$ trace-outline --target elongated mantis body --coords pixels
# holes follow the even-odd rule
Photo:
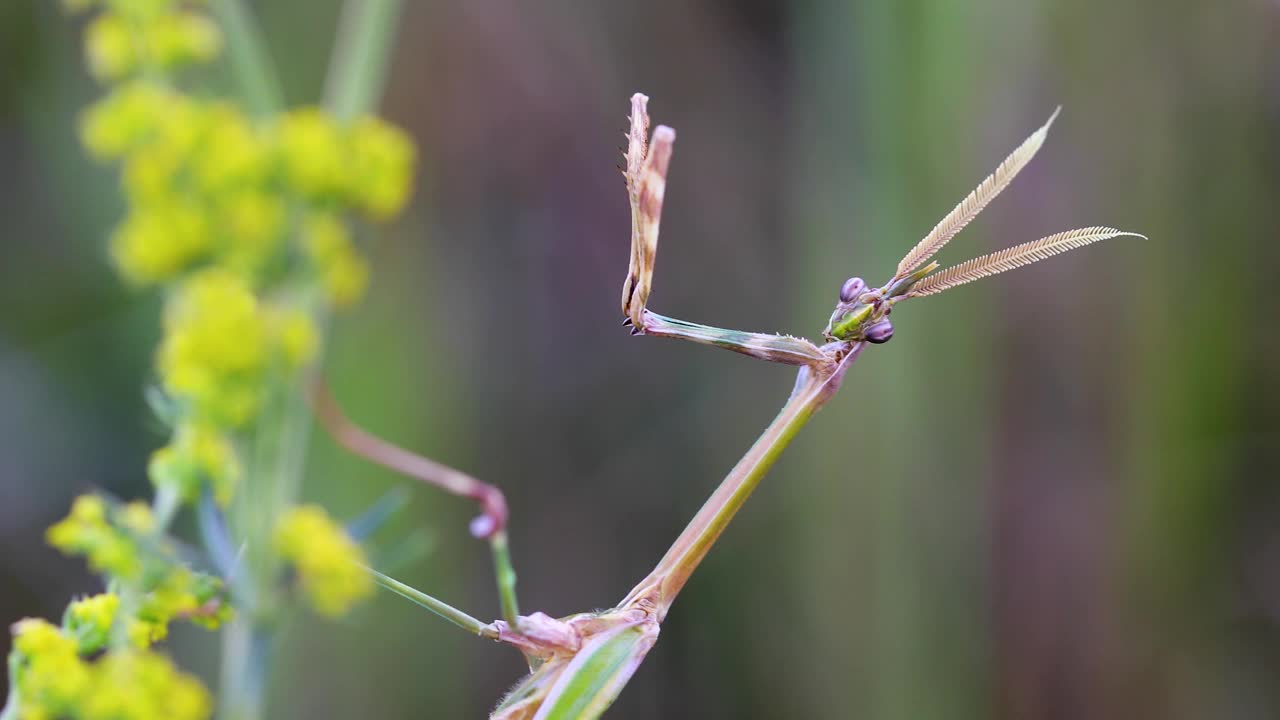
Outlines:
[[[725,528],[797,432],[837,393],[846,372],[868,345],[886,343],[895,333],[889,317],[897,302],[927,296],[1101,240],[1137,234],[1100,226],[1059,233],[970,260],[941,271],[932,258],[1005,188],[1040,149],[1057,112],[909,251],[886,284],[873,289],[857,276],[844,281],[824,332],[822,346],[798,337],[723,329],[662,316],[648,309],[666,183],[676,131],[659,125],[650,138],[646,95],[635,94],[632,101],[624,175],[631,205],[632,223],[630,262],[622,293],[621,308],[632,334],[678,338],[800,368],[792,393],[776,417],[709,498],[654,569],[611,610],[555,619],[540,613],[518,616],[505,533],[506,505],[499,490],[466,475],[380,441],[349,423],[322,389],[316,395],[316,411],[341,445],[371,460],[480,503],[483,513],[471,526],[474,534],[493,543],[504,620],[484,623],[428,595],[375,572],[379,583],[479,636],[513,645],[524,653],[532,670],[493,711],[497,720],[562,720],[599,717],[623,688],[658,637],[660,625],[680,591]]]

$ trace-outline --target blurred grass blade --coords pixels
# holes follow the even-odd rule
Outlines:
[[[206,489],[202,494],[196,509],[197,523],[202,542],[217,573],[226,579],[231,576],[235,565],[236,553],[226,525],[225,519],[212,494]]]
[[[264,117],[280,110],[284,106],[283,96],[274,68],[274,64],[268,53],[259,28],[252,14],[242,0],[212,0],[210,7],[225,32],[229,57],[240,94],[255,117]]]
[[[436,543],[434,534],[423,528],[417,528],[387,545],[370,549],[370,561],[378,567],[390,572],[414,565],[427,557],[434,551]]]
[[[324,104],[342,121],[348,121],[371,110],[377,105],[384,86],[386,71],[401,8],[401,0],[348,0],[343,8],[338,35],[328,73]]]
[[[591,720],[603,714],[623,689],[657,639],[658,629],[657,623],[625,626],[602,633],[588,641],[569,663],[560,675],[533,720]]]
[[[155,419],[162,423],[165,430],[171,430],[177,423],[180,413],[178,406],[158,385],[148,385],[144,391],[144,398]]]
[[[370,537],[407,504],[408,498],[408,492],[402,487],[395,487],[383,495],[361,514],[349,521],[346,525],[346,532],[355,541],[362,542]]]

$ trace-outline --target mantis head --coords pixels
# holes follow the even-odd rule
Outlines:
[[[924,267],[904,275],[897,275],[883,287],[869,290],[863,278],[853,277],[845,281],[840,290],[838,303],[823,333],[827,339],[853,342],[864,341],[879,344],[885,343],[892,338],[894,331],[893,324],[887,319],[895,303],[910,296],[911,289],[927,275],[937,269],[938,263],[930,263]]]

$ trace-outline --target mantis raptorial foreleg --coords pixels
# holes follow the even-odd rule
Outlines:
[[[642,330],[635,334],[642,334],[676,338],[713,346],[776,363],[799,366],[807,366],[829,362],[830,358],[812,343],[804,339],[786,335],[765,334],[717,328],[667,317],[644,309]]]
[[[726,349],[760,359],[789,365],[806,366],[830,363],[830,357],[809,341],[791,336],[730,330],[669,318],[650,311],[646,307],[651,289],[667,175],[676,132],[668,126],[657,126],[650,139],[648,133],[647,95],[633,94],[624,173],[630,200],[632,217],[631,258],[621,298],[622,311],[626,316],[624,324],[632,327],[632,333],[676,338]]]
[[[483,513],[472,520],[470,528],[473,535],[490,543],[493,554],[503,618],[513,629],[518,627],[518,605],[515,591],[516,575],[511,563],[506,530],[508,512],[504,495],[497,487],[483,482],[465,473],[383,440],[353,423],[345,414],[323,381],[317,377],[310,386],[310,400],[317,419],[339,445],[351,452],[372,462],[450,493],[477,501]]]

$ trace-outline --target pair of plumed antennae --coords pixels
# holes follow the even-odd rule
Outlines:
[[[924,278],[913,286],[908,295],[914,297],[931,295],[981,278],[1011,270],[1092,243],[1119,236],[1146,237],[1141,235],[1108,227],[1094,226],[1060,233],[975,258]],[[1043,144],[1049,129],[1061,110],[1059,106],[1044,124],[1018,147],[960,203],[937,224],[898,264],[896,278],[905,277],[929,260],[969,223],[1002,191],[1006,188],[1035,155]]]

